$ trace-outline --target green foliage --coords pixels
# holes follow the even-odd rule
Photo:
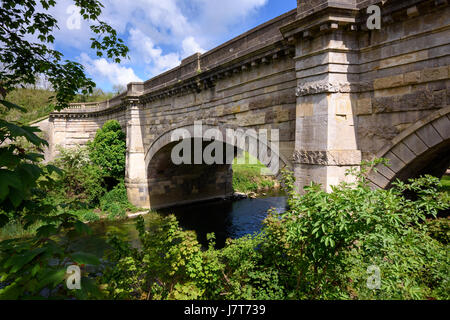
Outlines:
[[[20,221],[15,220],[11,220],[4,226],[0,230],[0,241],[5,240],[17,238],[25,238],[33,236],[36,234],[36,230],[43,225],[42,222],[37,222],[33,224],[29,225],[27,229],[24,228],[24,224]]]
[[[427,221],[428,231],[429,235],[434,239],[435,239],[445,245],[448,245],[450,242],[450,219],[447,217],[448,218],[429,219],[431,220]]]
[[[3,145],[0,149],[0,211],[8,212],[13,211],[21,212],[25,210],[38,214],[42,209],[40,206],[32,201],[34,197],[37,197],[39,188],[43,188],[47,185],[52,182],[51,174],[55,172],[60,173],[59,169],[51,165],[43,166],[38,164],[43,158],[42,153],[28,152],[21,147],[18,142],[21,138],[39,150],[48,144],[47,142],[36,135],[39,129],[32,127],[11,123],[0,119],[0,144],[9,139],[9,144]],[[4,226],[11,218],[0,212],[0,227]],[[44,214],[49,210],[43,210]]]
[[[0,32],[0,64],[4,67],[0,71],[0,94],[4,96],[15,89],[18,85],[35,84],[37,75],[41,74],[45,75],[54,90],[54,94],[56,98],[56,106],[58,110],[67,106],[67,102],[72,101],[79,89],[84,93],[90,93],[95,85],[84,73],[84,68],[78,63],[66,60],[62,63],[62,53],[47,45],[54,43],[53,33],[57,27],[57,20],[47,12],[56,5],[56,1],[40,1],[41,9],[37,10],[36,1],[28,0],[21,1],[9,0],[1,1],[0,19],[2,23],[2,32]],[[91,39],[92,48],[96,50],[98,57],[106,53],[107,57],[119,63],[122,58],[127,56],[128,49],[117,36],[117,32],[110,26],[99,19],[103,5],[98,1],[88,1],[76,0],[75,4],[80,8],[81,17],[85,20],[89,20],[91,31],[98,36]],[[39,39],[34,42],[29,39]]]
[[[102,211],[108,214],[109,219],[126,218],[126,211],[136,211],[136,208],[128,201],[127,192],[123,179],[121,182],[110,191],[105,194],[100,201],[100,207]]]
[[[207,235],[211,245],[203,251],[192,232],[181,230],[174,216],[158,218],[146,230],[143,220],[139,219],[137,225],[142,245],[142,250],[133,249],[117,237],[113,237],[112,244],[115,249],[109,259],[114,262],[115,267],[106,271],[102,280],[107,286],[107,294],[109,298],[166,299],[448,299],[450,294],[448,279],[450,269],[448,247],[430,237],[426,217],[435,216],[439,210],[448,209],[450,205],[448,194],[439,192],[439,180],[429,175],[406,183],[396,182],[391,190],[373,190],[368,186],[364,177],[366,166],[374,163],[363,165],[360,173],[353,171],[355,183],[343,183],[333,188],[333,192],[327,194],[317,185],[313,184],[305,188],[305,194],[301,196],[295,189],[292,174],[285,172],[285,184],[289,193],[289,211],[281,215],[273,211],[268,215],[261,233],[235,240],[228,240],[225,249],[214,250],[214,235]],[[371,289],[367,286],[369,266],[377,266],[381,272],[381,289]],[[412,192],[415,199],[409,199]]]
[[[257,192],[262,189],[268,189],[273,188],[275,184],[274,179],[270,176],[262,175],[261,172],[267,169],[263,164],[253,157],[246,152],[245,152],[243,156],[234,160],[233,167],[233,189],[238,192]],[[245,163],[238,163],[238,159],[240,161]],[[255,163],[257,164],[252,164],[249,162]]]
[[[63,178],[59,180],[60,188],[56,189],[59,191],[63,191],[66,198],[73,200],[88,202],[87,203],[91,206],[99,203],[101,197],[105,192],[104,182],[101,168],[92,163],[89,156],[89,150],[85,147],[77,147],[72,149],[59,149],[60,153],[58,157],[55,161],[55,164],[64,170]]]
[[[70,207],[57,208],[45,201],[45,192],[55,185],[54,173],[60,173],[57,168],[51,165],[43,166],[38,163],[43,157],[42,148],[49,144],[37,135],[39,129],[0,119],[0,228],[11,220],[23,223],[25,229],[37,223],[42,222],[34,237],[25,241],[9,240],[0,242],[0,281],[2,285],[0,292],[0,299],[35,298],[42,296],[42,290],[49,289],[52,297],[70,296],[62,282],[65,275],[67,263],[97,263],[94,258],[82,253],[74,253],[67,249],[69,244],[59,243],[50,238],[58,234],[66,233],[70,234],[87,232],[89,229],[74,215],[67,212]],[[35,85],[39,75],[44,75],[52,86],[56,109],[61,111],[80,91],[85,94],[90,93],[95,85],[84,73],[83,67],[78,63],[71,61],[62,61],[62,54],[46,45],[54,42],[53,32],[57,26],[57,20],[47,12],[56,5],[56,1],[41,0],[39,7],[35,0],[5,0],[0,3],[0,19],[1,23],[0,42],[0,102],[3,106],[0,112],[3,118],[7,111],[16,110],[27,112],[24,107],[6,100],[7,95],[17,89],[18,86]],[[91,38],[92,48],[96,50],[99,57],[105,54],[116,62],[127,55],[128,49],[112,27],[99,19],[102,6],[98,0],[90,1],[75,0],[75,4],[79,7],[82,18],[91,22],[90,28],[98,37]],[[100,297],[92,280],[85,273],[82,282],[82,290],[73,293],[79,298],[89,298]],[[23,148],[21,139],[32,146],[34,151]],[[96,176],[90,172],[87,177],[95,177],[87,184],[91,186]],[[29,39],[37,39],[34,43]]]
[[[328,194],[315,185],[307,187],[305,196],[293,195],[288,202],[292,209],[282,218],[284,245],[291,247],[296,251],[285,250],[286,255],[293,254],[295,268],[291,271],[299,276],[299,294],[293,297],[323,298],[396,299],[423,299],[433,296],[443,298],[439,290],[446,284],[446,277],[442,270],[448,269],[448,263],[444,248],[426,234],[425,217],[429,215],[436,215],[438,210],[448,208],[449,204],[448,197],[438,192],[438,179],[429,176],[412,181],[408,184],[397,182],[391,190],[371,190],[367,185],[363,176],[359,176],[356,182],[351,184],[343,183]],[[366,270],[369,265],[376,265],[381,269],[383,286],[381,291],[369,290],[366,285],[367,274]],[[408,199],[402,195],[406,190],[415,192],[417,197],[415,201]],[[277,246],[274,254],[280,254],[283,246]],[[304,277],[309,281],[303,282]]]
[[[73,101],[74,102],[99,102],[111,99],[114,95],[114,93],[110,92],[105,92],[101,89],[100,88],[96,88],[94,89],[93,89],[92,93],[82,94],[78,94]]]
[[[122,130],[117,120],[110,120],[105,123],[102,128],[97,131],[94,141],[89,143],[90,157],[93,163],[101,168],[103,173],[103,176],[116,178],[118,180],[123,178],[125,173],[125,159],[126,147],[125,134]]]
[[[97,298],[101,298],[101,292],[97,289],[94,281],[85,267],[84,264],[98,265],[99,261],[95,257],[85,253],[79,252],[73,252],[64,249],[65,246],[48,238],[42,237],[23,241],[7,240],[0,243],[0,282],[5,285],[0,291],[0,299],[4,300],[23,299],[42,299],[46,298],[61,299],[69,297],[75,297],[79,299]],[[70,291],[65,284],[67,266],[76,264],[81,265],[82,275],[81,290]]]
[[[449,176],[445,175],[447,176],[443,176],[441,182],[441,190],[446,192],[450,194],[450,176]]]
[[[122,219],[126,217],[126,210],[119,204],[115,202],[114,202],[110,204],[104,209],[108,214],[108,219],[113,220],[118,219]]]
[[[79,217],[82,221],[89,222],[94,222],[100,220],[100,216],[90,209],[82,209],[74,211],[73,210],[73,214]]]
[[[31,89],[23,88],[18,88],[11,92],[6,96],[5,100],[15,104],[21,106],[28,111],[24,113],[17,109],[9,111],[5,116],[5,120],[12,121],[19,121],[24,124],[37,120],[47,115],[54,110],[54,104],[49,103],[50,97],[54,95],[54,93],[48,90]]]
[[[249,237],[237,240],[229,244],[227,248],[222,251],[214,249],[214,237],[208,235],[211,242],[208,250],[202,250],[193,231],[184,231],[180,229],[174,216],[158,217],[150,223],[150,229],[146,230],[142,217],[138,218],[137,227],[142,245],[142,250],[132,249],[128,243],[113,235],[110,241],[114,251],[107,257],[115,266],[105,270],[104,276],[101,280],[107,287],[108,298],[119,299],[175,299],[179,300],[202,299],[282,299],[283,293],[276,270],[266,268],[260,269],[259,264],[263,257],[255,248],[262,239]]]
[[[107,208],[108,204],[115,202],[119,204],[125,208],[129,209],[132,205],[129,203],[127,195],[127,191],[123,180],[121,180],[113,189],[105,194],[102,198],[100,204],[101,202],[101,209],[107,212]]]
[[[0,112],[3,119],[19,121],[23,123],[33,120],[53,110],[50,100],[54,100],[55,109],[62,109],[81,92],[88,99],[97,99],[103,94],[101,91],[93,92],[94,83],[85,76],[83,68],[80,64],[69,61],[62,62],[62,53],[45,46],[54,41],[53,32],[56,26],[56,20],[46,11],[55,5],[54,1],[40,1],[41,10],[36,10],[36,1],[2,1],[0,13],[2,24],[0,35],[0,63],[3,67],[0,71]],[[37,165],[43,157],[42,150],[48,143],[39,137],[40,131],[36,128],[22,125],[0,119],[0,184],[0,223],[0,228],[14,217],[14,223],[28,224],[27,216],[32,217],[33,223],[56,209],[48,201],[44,201],[43,193],[49,190],[48,186],[54,183],[56,167]],[[91,22],[91,29],[97,37],[91,39],[93,47],[99,56],[106,55],[117,62],[127,54],[128,50],[113,28],[99,19],[102,6],[99,1],[74,1],[80,9],[82,18]],[[69,163],[64,174],[68,181],[62,190],[81,199],[96,203],[103,192],[100,170],[94,166],[78,167]],[[40,90],[32,89],[39,79],[45,79],[52,90]],[[40,40],[38,44],[29,41],[31,33]],[[19,113],[29,111],[25,116]]]
[[[183,231],[179,228],[176,220],[172,215],[167,218],[157,217],[151,225],[152,229],[146,231],[142,217],[138,218],[137,227],[139,232],[143,250],[132,249],[127,242],[121,240],[115,236],[111,238],[110,244],[113,248],[112,254],[108,256],[109,260],[114,262],[114,267],[106,270],[102,282],[107,284],[107,291],[110,298],[146,298],[159,299],[180,298],[185,291],[178,286],[173,290],[178,283],[185,283],[191,276],[195,276],[201,267],[201,251],[194,232]],[[191,292],[197,292],[201,289],[190,283]]]

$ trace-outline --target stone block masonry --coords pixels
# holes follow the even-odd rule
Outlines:
[[[279,129],[281,163],[294,171],[299,189],[313,181],[321,183],[326,190],[331,190],[331,186],[349,179],[345,174],[346,169],[358,167],[361,161],[381,157],[390,158],[391,166],[369,175],[374,187],[386,187],[397,178],[405,179],[424,173],[439,175],[450,166],[449,146],[450,58],[450,9],[447,1],[423,0],[299,0],[297,8],[203,54],[195,54],[183,60],[181,65],[143,83],[129,83],[127,92],[102,103],[87,105],[78,104],[60,112],[52,113],[45,127],[50,141],[49,158],[56,156],[56,144],[68,147],[86,143],[108,119],[118,119],[127,134],[127,161],[126,182],[130,201],[137,206],[154,208],[226,196],[231,193],[232,172],[230,166],[172,166],[169,157],[172,146],[170,133],[179,128],[190,128],[196,120],[211,128]],[[381,30],[367,30],[367,7],[373,4],[381,6]]]

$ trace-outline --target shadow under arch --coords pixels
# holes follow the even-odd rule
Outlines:
[[[201,133],[193,124],[173,128],[158,137],[150,146],[145,156],[145,165],[147,170],[148,188],[151,209],[154,209],[226,197],[233,194],[232,179],[233,175],[231,162],[224,160],[223,164],[174,164],[171,158],[172,148],[183,140],[190,139],[192,144],[201,139],[202,143],[202,150],[214,140],[203,139],[206,130],[215,129],[222,134],[213,141],[223,143],[225,152],[227,143],[226,134],[226,129],[235,129],[230,127],[221,127],[202,124]],[[270,142],[264,145],[270,155],[270,159],[278,159],[279,163],[275,176],[279,179],[281,168],[290,167],[289,162],[278,152],[272,148]],[[183,129],[184,134],[181,140],[172,141],[172,136],[178,129]],[[259,152],[248,152],[253,156],[269,167],[271,163],[267,163],[267,159],[261,159]],[[239,148],[233,147],[233,159],[237,154]]]
[[[390,167],[386,167],[383,165],[377,165],[378,172],[370,171],[368,178],[376,188],[387,188],[397,179],[404,181],[410,178],[415,178],[425,174],[430,174],[434,176],[441,177],[450,166],[450,107],[445,107],[431,114],[427,117],[413,124],[393,139],[391,143],[383,148],[376,154],[376,158],[384,158],[389,159]]]

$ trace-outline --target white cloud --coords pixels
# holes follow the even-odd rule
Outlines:
[[[244,18],[254,13],[268,2],[268,0],[137,0],[130,1],[116,0],[104,0],[101,19],[112,25],[118,32],[121,37],[126,38],[129,29],[137,29],[150,38],[157,46],[172,45],[179,48],[175,50],[181,51],[183,43],[186,39],[194,38],[199,49],[219,44],[230,26],[239,23]],[[56,31],[58,42],[85,51],[89,48],[91,34],[88,21],[82,20],[79,28],[74,28],[70,22],[74,19],[74,11],[69,9],[74,5],[72,0],[61,0],[50,11],[57,19],[60,30]]]
[[[179,65],[182,59],[197,52],[203,52],[229,39],[230,30],[236,28],[241,32],[246,18],[254,13],[268,2],[268,0],[134,0],[127,1],[119,0],[104,0],[101,19],[112,25],[129,48],[131,60],[123,60],[121,65],[115,65],[104,59],[91,60],[86,54],[80,56],[80,52],[90,52],[90,39],[93,35],[89,28],[89,22],[82,20],[80,25],[73,29],[74,24],[69,21],[74,14],[73,10],[69,10],[73,0],[62,0],[49,12],[57,18],[60,29],[55,32],[57,48],[62,48],[64,53],[69,52],[69,56],[78,56],[82,60],[91,76],[97,81],[101,79],[107,79],[113,84],[123,84],[128,81],[135,81],[139,78],[135,72],[146,79]]]
[[[81,62],[91,76],[102,79],[106,79],[113,85],[126,85],[131,82],[140,82],[142,81],[134,72],[132,68],[128,68],[121,66],[117,64],[108,62],[105,58],[96,59],[92,59],[85,53],[80,54]]]
[[[263,6],[267,4],[268,0],[225,0],[227,1],[219,0],[190,0],[198,6],[200,12],[196,20],[200,30],[210,37],[216,35],[226,32],[230,25],[240,22],[246,17],[250,15]]]
[[[147,66],[151,75],[156,75],[160,73],[175,67],[179,65],[181,61],[179,54],[175,52],[169,53],[164,55],[163,50],[155,45],[151,38],[147,36],[141,31],[137,29],[131,29],[129,41],[131,49],[133,52],[132,57],[133,61],[143,60]]]
[[[207,51],[200,47],[200,46],[196,41],[194,37],[190,36],[190,37],[185,38],[182,43],[183,54],[183,58],[187,57],[195,53],[205,53],[203,52]]]
[[[86,50],[90,47],[90,39],[92,34],[90,28],[90,23],[82,19],[75,7],[72,0],[60,0],[55,6],[50,8],[48,12],[43,9],[39,1],[37,7],[37,11],[49,13],[58,20],[58,28],[54,30],[54,35],[56,40],[56,44],[76,49],[81,51]]]
[[[116,0],[105,0],[102,18],[113,26],[117,30],[119,34],[125,34],[128,28],[139,29],[152,39],[156,44],[175,44],[180,39],[193,32],[192,23],[180,9],[179,3],[188,2],[188,0],[134,0],[130,1]]]

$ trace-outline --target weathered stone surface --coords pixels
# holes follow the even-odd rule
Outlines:
[[[294,153],[294,163],[303,164],[323,165],[332,166],[340,166],[359,165],[361,162],[361,155],[360,151],[352,150],[315,151],[297,150]]]
[[[327,93],[350,92],[350,84],[341,82],[336,83],[332,83],[324,81],[325,82],[307,83],[302,83],[298,85],[297,92],[297,96],[303,96],[307,95],[323,93]]]
[[[376,186],[377,188],[381,188],[385,186],[389,183],[389,179],[388,179],[383,175],[379,172],[372,172],[369,176],[369,180],[373,182]]]
[[[409,136],[403,141],[404,144],[408,146],[408,148],[414,152],[416,156],[420,155],[425,152],[428,148],[426,144],[415,134],[413,134]]]
[[[405,164],[403,161],[390,151],[386,155],[386,157],[389,161],[390,168],[393,172],[397,173],[404,168]]]
[[[391,97],[377,97],[373,99],[373,113],[381,113],[396,112],[418,110],[442,108],[446,105],[446,91],[441,91],[421,90],[409,94],[399,95]]]
[[[391,151],[400,159],[406,164],[410,163],[411,161],[415,159],[415,155],[405,144],[401,143],[397,145],[391,150]]]
[[[405,85],[414,84],[421,82],[421,73],[420,71],[416,71],[414,72],[410,72],[405,74],[404,77],[404,83]]]
[[[431,148],[443,141],[443,140],[437,131],[431,126],[425,126],[417,131],[417,135],[422,139],[429,148]]]
[[[447,117],[441,117],[433,122],[432,124],[434,128],[438,131],[439,135],[444,139],[450,139],[450,119]]]
[[[388,180],[382,179],[383,183],[387,183],[393,179],[395,178],[395,172],[392,171],[389,167],[383,165],[377,166],[377,169],[378,173],[385,177]],[[381,182],[381,180],[377,182]]]
[[[359,99],[357,102],[356,114],[359,115],[367,115],[372,114],[373,110],[372,105],[372,99],[368,98],[364,99]]]
[[[426,82],[433,81],[448,79],[449,77],[449,73],[448,68],[449,67],[445,66],[444,67],[440,67],[436,68],[428,69],[423,70],[422,76],[422,80]]]
[[[314,105],[311,103],[302,103],[304,104],[299,104],[297,107],[297,117],[305,117],[312,116],[314,113],[314,109],[313,111]]]
[[[127,185],[129,197],[134,205],[151,207],[202,200],[230,194],[231,173],[225,168],[170,167],[170,135],[175,129],[188,127],[198,120],[216,128],[278,129],[282,162],[294,170],[298,188],[303,187],[313,181],[320,183],[330,192],[332,185],[348,179],[344,171],[358,166],[362,158],[369,160],[376,156],[390,158],[392,167],[382,169],[371,178],[374,185],[384,187],[398,177],[404,178],[414,175],[414,170],[440,152],[445,153],[450,135],[449,105],[450,101],[449,58],[450,41],[450,8],[447,4],[436,10],[431,2],[391,0],[383,3],[383,30],[371,32],[364,29],[365,8],[378,0],[307,0],[298,2],[298,8],[203,54],[196,54],[183,60],[179,66],[143,83],[133,83],[128,86],[128,92],[101,103],[74,105],[71,109],[52,114],[46,127],[51,145],[48,153],[54,157],[57,144],[68,147],[87,141],[105,121],[116,118],[127,132]]]
[[[403,85],[404,83],[404,77],[402,74],[398,75],[397,75],[389,77],[376,79],[375,78],[373,86],[375,90],[383,89],[387,88],[391,88]]]
[[[380,68],[386,68],[405,64],[412,63],[417,61],[424,60],[428,59],[428,52],[427,50],[423,50],[417,52],[405,54],[395,57],[389,58],[382,60],[380,64]]]

